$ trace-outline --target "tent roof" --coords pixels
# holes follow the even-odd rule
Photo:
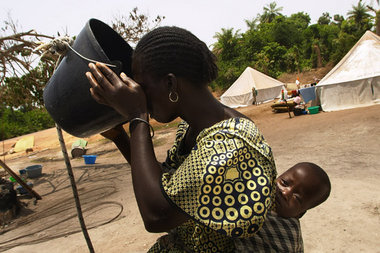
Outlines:
[[[229,88],[222,96],[234,96],[246,93],[251,93],[253,88],[259,91],[260,90],[274,87],[283,86],[283,83],[256,70],[248,66],[239,77]]]
[[[373,77],[380,76],[380,65],[378,64],[380,57],[380,37],[368,30],[361,38],[353,47],[331,71],[319,82],[317,86],[321,86],[363,79]]]

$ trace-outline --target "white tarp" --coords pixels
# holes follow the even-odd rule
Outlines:
[[[257,94],[256,101],[261,102],[272,100],[279,96],[284,85],[283,83],[260,72],[248,66],[244,71],[239,77],[229,88],[221,97],[221,101],[223,104],[233,108],[251,105],[253,103],[253,99],[252,88],[255,88],[257,90]]]
[[[316,89],[323,111],[333,111],[359,107],[372,105],[380,102],[380,37],[368,30],[362,37],[338,64],[317,84]]]

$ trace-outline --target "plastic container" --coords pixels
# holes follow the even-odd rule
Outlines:
[[[43,96],[46,109],[57,124],[64,130],[70,134],[79,137],[86,137],[103,132],[121,123],[127,122],[127,119],[116,112],[113,108],[97,103],[92,97],[90,93],[90,84],[85,75],[89,69],[88,65],[89,61],[84,59],[69,49],[45,87]],[[72,48],[83,56],[89,59],[105,63],[116,65],[117,67],[112,69],[118,74],[122,71],[131,77],[131,65],[133,49],[128,44],[121,36],[110,27],[104,23],[96,19],[90,19],[74,41]]]
[[[82,157],[84,158],[85,164],[95,164],[95,163],[97,156],[95,155],[83,155]]]
[[[16,187],[16,191],[21,195],[28,194],[28,191],[22,186],[20,185]],[[27,185],[31,188],[33,187],[33,183],[31,182],[27,182]]]
[[[299,108],[294,108],[294,112],[293,110],[295,116],[303,115],[303,109]]]
[[[24,169],[20,169],[19,171],[20,175],[20,178],[24,181],[26,181],[28,176],[26,170]]]
[[[25,168],[27,176],[29,177],[27,178],[36,178],[42,175],[42,165],[31,165],[33,166],[29,166]]]
[[[310,107],[308,108],[309,114],[315,114],[319,113],[319,106],[312,106],[314,107]]]

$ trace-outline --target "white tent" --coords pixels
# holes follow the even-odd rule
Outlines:
[[[257,90],[257,94],[256,101],[261,102],[272,100],[279,96],[284,85],[283,83],[264,74],[250,67],[247,67],[237,80],[232,84],[229,88],[221,97],[221,101],[223,104],[233,108],[251,105],[253,102],[252,88],[255,88]]]
[[[316,89],[323,111],[333,111],[359,107],[372,105],[380,102],[380,37],[368,30],[355,45],[335,67],[317,84]]]

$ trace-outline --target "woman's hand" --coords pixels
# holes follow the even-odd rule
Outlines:
[[[147,113],[146,99],[145,94],[140,85],[135,82],[123,73],[121,73],[120,78],[110,69],[106,65],[99,63],[94,64],[90,62],[89,67],[91,72],[87,72],[86,75],[91,85],[90,91],[93,98],[99,103],[112,107],[120,114],[130,119]]]

